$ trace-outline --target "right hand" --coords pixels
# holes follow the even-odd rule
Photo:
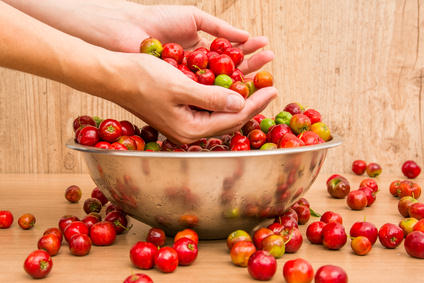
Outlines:
[[[179,143],[191,143],[201,138],[233,132],[239,129],[252,117],[263,110],[277,94],[277,90],[273,87],[269,87],[258,90],[246,100],[239,94],[231,90],[218,86],[208,86],[197,83],[188,78],[181,71],[167,63],[151,55],[144,54],[116,53],[107,51],[112,67],[104,68],[109,71],[107,77],[103,80],[106,84],[100,96],[104,97],[122,106],[168,137],[171,141]],[[189,105],[195,106],[213,111],[212,112],[192,110]]]

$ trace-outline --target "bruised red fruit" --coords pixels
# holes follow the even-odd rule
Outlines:
[[[374,192],[375,193],[379,192],[378,191],[378,185],[374,179],[367,178],[367,179],[362,180],[359,186],[360,187],[367,187],[371,188]]]

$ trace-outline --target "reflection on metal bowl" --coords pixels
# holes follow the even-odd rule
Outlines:
[[[228,234],[237,229],[250,230],[267,218],[271,218],[282,213],[307,191],[316,178],[325,159],[328,149],[340,145],[341,141],[337,137],[329,142],[312,146],[264,151],[222,152],[155,152],[133,151],[111,151],[79,145],[72,141],[67,142],[68,147],[82,152],[92,178],[109,200],[131,216],[149,225],[164,229],[168,235],[173,235],[178,231],[188,227],[195,229],[201,239],[219,239],[226,238]]]

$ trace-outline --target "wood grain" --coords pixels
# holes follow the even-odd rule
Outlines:
[[[22,265],[27,255],[36,248],[36,244],[45,229],[56,226],[60,217],[67,214],[72,214],[80,217],[84,214],[81,203],[71,204],[66,201],[63,194],[66,187],[72,184],[78,184],[83,190],[83,199],[88,197],[94,185],[89,176],[72,174],[28,175],[0,174],[0,208],[11,210],[16,218],[10,229],[0,230],[0,240],[2,251],[0,262],[0,282],[34,282],[23,270]],[[42,282],[122,282],[128,275],[139,272],[148,274],[156,283],[163,282],[256,282],[249,276],[246,268],[236,267],[232,264],[224,241],[200,241],[198,258],[191,267],[178,267],[174,273],[164,274],[156,270],[140,270],[130,265],[129,250],[138,241],[144,240],[149,227],[132,219],[134,226],[129,233],[118,236],[115,244],[109,247],[92,247],[89,255],[84,257],[72,256],[65,242],[58,255],[53,258],[53,267],[51,273]],[[350,283],[384,282],[388,283],[401,282],[422,282],[422,260],[412,258],[407,255],[402,244],[394,250],[386,249],[377,241],[368,255],[358,256],[353,254],[350,247],[350,239],[340,251],[325,250],[321,245],[311,245],[305,237],[306,225],[301,225],[300,229],[304,239],[302,246],[296,254],[285,254],[282,258],[277,260],[277,271],[271,282],[283,282],[282,269],[285,261],[301,257],[308,260],[316,271],[322,265],[331,264],[340,266],[346,270]],[[397,200],[389,194],[388,189],[391,178],[377,178],[381,190],[374,205],[361,211],[353,211],[348,208],[344,200],[337,200],[329,197],[324,187],[325,177],[320,176],[306,195],[314,210],[321,213],[330,210],[340,213],[343,218],[345,228],[348,233],[351,226],[355,221],[363,221],[364,217],[378,227],[388,222],[397,224],[401,218],[397,210]],[[18,217],[25,212],[31,212],[36,216],[37,222],[32,230],[21,230],[16,223]],[[355,189],[359,184],[361,177],[346,175]],[[172,239],[167,239],[167,245],[172,245]],[[310,222],[315,221],[312,217]]]
[[[199,1],[179,0],[157,1],[137,1],[146,4],[162,3],[167,4],[192,4],[256,35],[267,35],[270,40],[270,47],[276,54],[274,62],[265,68],[273,72],[279,96],[265,111],[266,115],[276,114],[289,102],[296,101],[319,110],[332,130],[344,139],[344,146],[330,152],[323,170],[327,172],[334,171],[349,171],[351,161],[358,158],[370,161],[376,161],[383,165],[384,174],[398,172],[402,162],[407,159],[415,159],[424,166],[424,103],[423,99],[424,73],[424,0],[397,1],[393,0],[367,1],[336,0],[308,1],[253,0],[227,1]],[[71,123],[73,118],[81,114],[87,114],[131,120],[142,126],[142,122],[121,108],[109,102],[76,91],[55,82],[5,69],[0,70],[0,173],[78,173],[87,172],[79,154],[64,148],[64,142],[72,136]]]

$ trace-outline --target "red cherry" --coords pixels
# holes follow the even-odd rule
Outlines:
[[[407,160],[402,166],[402,171],[404,175],[408,178],[413,179],[417,177],[420,173],[421,172],[421,168],[415,162],[411,160]]]
[[[162,59],[172,59],[176,61],[178,63],[176,64],[181,64],[184,57],[184,50],[182,46],[176,43],[167,43],[163,45],[163,50],[161,54]]]
[[[99,140],[99,131],[96,127],[92,126],[85,126],[85,127],[78,131],[78,134],[76,138],[78,143],[82,145],[91,146],[95,145]]]
[[[232,47],[232,45],[229,40],[228,40],[224,38],[217,38],[211,43],[210,50],[213,51],[214,51],[220,54],[224,53],[225,50],[231,47]]]
[[[218,56],[213,58],[209,61],[209,67],[212,72],[217,76],[221,74],[225,74],[229,76],[231,76],[234,71],[235,67],[233,62],[229,56],[225,54],[222,54]]]
[[[200,51],[194,51],[188,56],[187,61],[187,66],[191,71],[195,72],[199,70],[204,69],[207,67],[208,63],[208,58],[206,54],[204,52]]]
[[[235,69],[231,76],[231,77],[234,82],[236,81],[240,81],[244,82],[245,80],[244,75],[239,69]]]
[[[243,61],[244,57],[243,51],[238,48],[230,47],[231,48],[227,48],[224,52],[224,54],[228,55],[232,60],[233,61],[235,66],[237,67]]]
[[[198,78],[198,82],[205,85],[212,85],[214,84],[215,76],[213,72],[211,70],[207,69],[201,69],[196,72],[197,78]]]

